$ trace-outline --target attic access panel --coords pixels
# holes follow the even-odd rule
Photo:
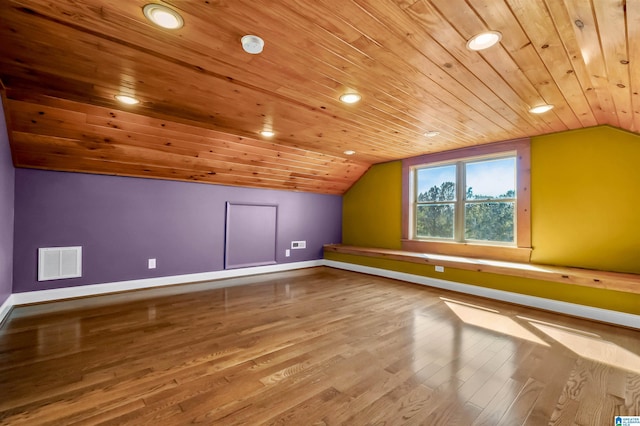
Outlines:
[[[276,264],[277,214],[277,205],[238,203],[227,202],[226,209],[225,258],[225,269],[231,269]]]

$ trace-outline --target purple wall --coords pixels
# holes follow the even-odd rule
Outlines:
[[[322,258],[322,245],[341,242],[341,209],[342,197],[338,196],[221,186],[184,182],[19,169],[15,170],[15,231],[13,292],[20,292],[154,277],[224,270],[225,203],[229,201],[278,205],[277,263],[302,261]],[[83,245],[83,278],[37,282],[37,247]],[[291,257],[284,257],[291,240],[307,240],[307,250],[291,250]],[[147,270],[148,258],[157,258],[157,269]]]
[[[11,293],[12,289],[14,217],[14,169],[11,156],[8,139],[6,123],[2,104],[0,101],[0,304],[4,303]]]

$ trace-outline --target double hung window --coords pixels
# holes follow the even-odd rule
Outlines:
[[[403,213],[402,248],[407,251],[521,261],[528,261],[531,252],[530,215],[530,142],[527,138],[424,155],[403,160]]]
[[[504,244],[515,244],[516,220],[516,158],[515,153],[489,158],[461,160],[432,166],[416,167],[413,174],[415,179],[414,186],[414,239],[441,239],[459,242],[474,241]]]

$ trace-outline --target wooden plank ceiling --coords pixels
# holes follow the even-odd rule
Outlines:
[[[640,3],[617,0],[349,0],[172,0],[164,3],[180,13],[186,23],[182,29],[164,30],[145,20],[141,9],[149,0],[1,0],[0,5],[0,78],[7,89],[5,103],[14,162],[21,167],[200,181],[212,183],[342,194],[371,164],[472,145],[605,124],[636,132],[640,131]],[[484,30],[501,31],[500,44],[478,53],[465,48],[467,39]],[[239,39],[249,33],[265,39],[264,52],[254,56],[243,51]],[[339,95],[356,90],[363,99],[353,106],[339,102]],[[126,108],[113,98],[120,93],[134,95],[142,102]],[[544,103],[556,105],[552,111],[536,116],[527,110]],[[271,139],[258,134],[266,128],[276,132]],[[439,131],[439,136],[427,138],[426,131]]]

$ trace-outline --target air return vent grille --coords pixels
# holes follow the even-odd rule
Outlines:
[[[38,281],[43,281],[70,278],[82,277],[82,246],[75,247],[64,247],[38,248]]]

